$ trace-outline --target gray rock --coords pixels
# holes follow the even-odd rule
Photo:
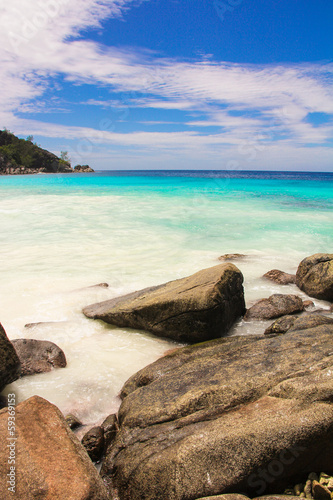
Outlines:
[[[31,375],[32,374],[49,372],[54,368],[66,367],[66,358],[64,352],[55,344],[51,342],[31,339],[18,339],[11,341],[21,362],[21,376]]]
[[[333,254],[324,254],[318,253],[304,259],[299,265],[296,275],[296,285],[309,296],[332,302],[333,300]]]
[[[302,299],[295,295],[274,294],[268,298],[262,299],[248,309],[244,317],[244,321],[253,320],[264,320],[277,318],[286,315],[294,314],[303,311],[304,307]]]
[[[119,428],[115,441],[108,451],[101,473],[116,498],[123,500],[190,500],[222,494],[243,492],[250,497],[283,490],[291,484],[297,484],[299,476],[317,470],[333,471],[333,362],[332,349],[333,325],[323,325],[305,330],[290,332],[280,336],[228,337],[180,349],[148,366],[129,379],[122,391],[123,401],[118,414]]]
[[[9,340],[4,329],[0,323],[0,391],[2,391],[6,385],[12,383],[20,377],[21,368],[20,361],[12,344]]]
[[[240,271],[232,264],[221,264],[214,267],[200,271],[189,277],[170,282],[162,285],[146,289],[124,296],[86,307],[83,312],[88,318],[101,319],[106,322],[121,327],[127,327],[145,330],[160,336],[171,338],[178,341],[194,342],[212,339],[226,334],[235,321],[245,312],[244,295],[242,283],[243,277]]]

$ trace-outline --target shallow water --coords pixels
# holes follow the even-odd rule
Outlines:
[[[106,173],[93,174],[0,177],[1,279],[1,320],[10,338],[33,338],[54,341],[65,351],[68,367],[48,373],[24,378],[7,387],[5,392],[16,392],[19,401],[36,393],[53,402],[65,413],[72,411],[87,423],[93,423],[116,410],[119,401],[117,395],[127,378],[177,344],[144,333],[116,328],[85,318],[81,312],[83,306],[148,286],[189,275],[198,270],[218,264],[218,256],[227,253],[245,253],[247,258],[235,262],[244,274],[247,305],[272,293],[294,293],[297,289],[293,284],[282,288],[260,277],[273,267],[294,273],[300,260],[315,252],[333,252],[333,174],[299,174],[191,172],[186,175],[178,172]],[[231,334],[262,333],[267,323],[238,323]],[[87,288],[101,282],[109,283],[109,288]],[[23,325],[34,322],[49,322],[28,329]]]

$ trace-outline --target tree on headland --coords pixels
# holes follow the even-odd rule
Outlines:
[[[33,142],[34,137],[32,136],[34,135],[29,135],[26,140],[30,142]]]
[[[60,156],[60,161],[62,161],[64,163],[70,163],[70,159],[69,155],[67,151],[61,151]]]

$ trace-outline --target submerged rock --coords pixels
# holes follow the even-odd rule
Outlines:
[[[333,472],[333,360],[332,351],[333,325],[324,325],[275,337],[260,336],[229,337],[182,348],[150,365],[131,377],[122,390],[123,401],[118,414],[119,428],[115,441],[109,448],[101,473],[110,488],[111,496],[123,500],[190,500],[228,493],[244,493],[251,497],[283,490],[289,485],[299,483],[298,477],[313,471]]]
[[[246,255],[244,254],[235,253],[233,254],[225,254],[219,257],[218,260],[225,261],[236,260],[240,260],[246,257]]]
[[[268,279],[278,284],[286,285],[289,284],[294,284],[296,281],[296,276],[291,274],[286,273],[280,270],[274,269],[264,274],[263,277]]]
[[[31,339],[18,339],[11,341],[21,362],[21,376],[31,375],[32,374],[49,372],[54,368],[66,367],[66,358],[64,352],[55,344],[51,342]]]
[[[299,265],[296,275],[296,285],[307,294],[312,297],[333,302],[333,254],[326,254],[318,253],[304,259]]]
[[[303,311],[304,307],[302,299],[295,295],[274,294],[268,298],[262,299],[248,309],[244,317],[244,321],[251,320],[261,320],[272,319],[287,315],[298,313]]]
[[[21,367],[20,361],[14,348],[12,344],[9,340],[4,329],[0,323],[0,391],[2,391],[6,385],[12,383],[20,377]]]
[[[15,493],[8,492],[7,476],[10,472],[10,466],[8,462],[9,448],[4,445],[0,450],[0,476],[2,480],[0,484],[0,498],[5,499],[14,498],[18,500],[48,499],[67,500],[108,500],[108,494],[102,481],[83,447],[66,423],[60,411],[53,405],[39,396],[35,396],[17,405],[15,413],[15,433],[16,441],[8,441],[8,409],[0,410],[0,438],[3,443],[16,443],[12,448],[15,458]]]
[[[160,336],[171,338],[178,341],[194,342],[212,339],[226,334],[235,321],[245,312],[243,281],[242,273],[232,264],[220,264],[220,265],[200,271],[189,277],[170,282],[86,307],[83,312],[88,318],[100,319],[108,323],[121,327],[127,327],[145,330]]]

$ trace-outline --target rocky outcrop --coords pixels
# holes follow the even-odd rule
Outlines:
[[[31,374],[48,372],[55,368],[66,367],[66,358],[64,352],[55,344],[51,342],[31,339],[18,339],[11,341],[14,347],[21,363],[21,376],[31,375]]]
[[[323,325],[305,330],[289,332],[281,336],[228,337],[180,349],[148,366],[129,379],[122,391],[123,400],[118,416],[120,428],[114,443],[109,449],[102,468],[102,475],[110,487],[111,495],[121,500],[190,500],[228,493],[242,492],[252,498],[266,493],[283,491],[289,484],[295,484],[310,472],[323,470],[331,475],[333,471],[333,360],[332,351],[333,325]]]
[[[333,317],[316,314],[312,313],[304,316],[299,317],[295,316],[285,316],[277,320],[265,330],[264,334],[280,334],[285,333],[288,331],[293,331],[297,330],[299,331],[327,324],[332,326],[333,322]]]
[[[296,281],[296,276],[282,271],[281,270],[273,269],[273,270],[269,271],[263,275],[263,277],[272,281],[278,284],[285,285],[290,284],[294,284]]]
[[[318,253],[304,259],[299,265],[296,275],[296,285],[308,295],[315,298],[333,302],[333,254],[326,254]]]
[[[10,132],[5,130],[0,132],[0,175],[30,174],[47,173],[73,173],[70,163],[61,159],[54,154],[41,148],[29,140],[20,139]]]
[[[74,172],[81,173],[85,173],[94,172],[94,170],[88,165],[76,165],[74,168]]]
[[[0,391],[2,391],[6,385],[11,383],[16,380],[20,377],[20,369],[21,371],[20,361],[12,344],[9,340],[4,329],[0,323]]]
[[[52,499],[63,500],[105,500],[109,498],[104,485],[88,455],[83,447],[66,423],[60,411],[52,404],[40,397],[35,396],[19,404],[14,411],[10,406],[9,411],[15,413],[15,423],[14,436],[8,435],[8,420],[10,415],[7,408],[0,411],[0,441],[9,445],[0,448],[0,498],[5,499],[14,498],[18,500]],[[14,490],[8,491],[11,484],[6,482],[11,476]],[[7,463],[11,456],[13,463]]]
[[[99,319],[111,324],[121,327],[129,327],[148,331],[157,335],[174,339],[178,341],[195,342],[216,338],[226,334],[235,321],[245,312],[244,295],[242,283],[243,277],[240,271],[232,264],[222,264],[200,271],[189,277],[170,282],[162,285],[146,289],[124,296],[86,307],[83,312],[88,318]]]
[[[253,320],[264,320],[277,318],[286,315],[298,313],[303,311],[304,307],[302,299],[295,295],[274,294],[268,298],[262,299],[248,309],[244,317],[244,321]]]

